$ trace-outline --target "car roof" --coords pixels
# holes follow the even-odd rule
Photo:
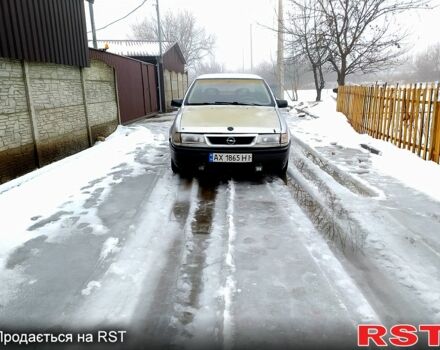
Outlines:
[[[196,78],[197,80],[206,79],[250,79],[263,80],[263,78],[257,75],[253,74],[233,73],[219,73],[215,74],[207,74],[201,75]]]

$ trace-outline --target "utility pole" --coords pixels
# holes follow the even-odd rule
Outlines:
[[[284,37],[283,33],[284,29],[283,22],[283,5],[282,0],[278,0],[278,30],[277,37],[278,35],[277,46],[277,76],[278,90],[277,94],[279,99],[284,99]]]
[[[253,71],[253,45],[252,41],[253,39],[252,26],[252,22],[250,25],[250,62],[251,74]]]
[[[97,43],[96,31],[94,17],[94,12],[93,8],[94,0],[87,0],[89,3],[89,9],[91,25],[92,29],[93,46],[96,50],[98,48]]]
[[[158,30],[159,52],[157,67],[158,84],[159,108],[160,112],[165,112],[163,111],[162,100],[162,93],[161,72],[161,68],[163,65],[162,41],[162,34],[160,18],[159,1],[160,0],[156,0],[156,6]]]
[[[245,52],[243,47],[242,52],[242,70],[243,74],[245,70],[245,57],[244,59]]]

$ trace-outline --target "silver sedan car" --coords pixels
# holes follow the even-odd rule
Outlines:
[[[192,83],[184,99],[172,101],[172,105],[180,108],[170,130],[169,139],[171,151],[171,167],[174,172],[181,172],[189,170],[205,170],[219,168],[233,169],[238,168],[249,168],[259,172],[274,172],[282,174],[287,170],[290,144],[290,133],[284,117],[280,113],[279,108],[287,107],[287,101],[275,99],[267,83],[260,76],[245,74],[210,74],[200,76]]]

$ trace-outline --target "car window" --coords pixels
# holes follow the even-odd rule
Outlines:
[[[185,102],[188,105],[213,104],[226,104],[271,106],[275,105],[266,85],[262,80],[252,79],[199,79],[201,80],[196,80],[191,89]]]

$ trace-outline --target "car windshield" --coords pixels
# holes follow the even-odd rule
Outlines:
[[[275,106],[273,100],[263,80],[255,79],[200,79],[195,81],[189,93],[185,103],[187,105],[212,105],[216,104],[237,105]]]

